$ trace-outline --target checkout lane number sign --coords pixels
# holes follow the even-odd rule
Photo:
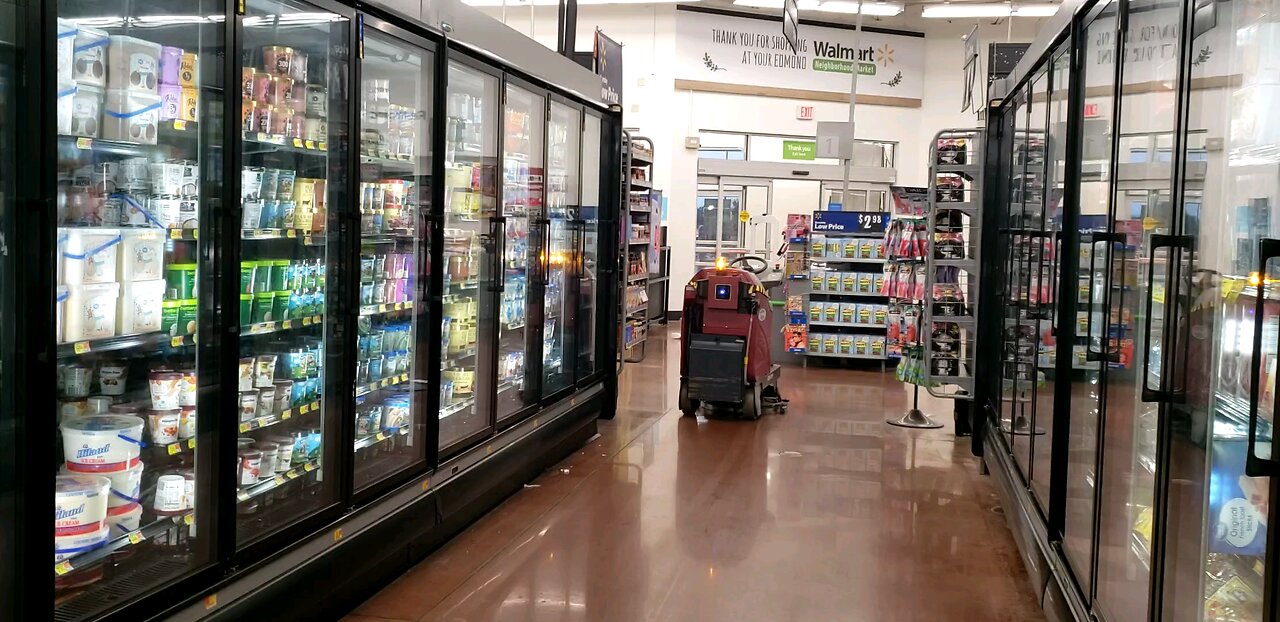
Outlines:
[[[853,234],[878,234],[885,232],[889,219],[889,214],[885,212],[837,211],[816,211],[814,215],[812,228],[813,232],[827,232]]]

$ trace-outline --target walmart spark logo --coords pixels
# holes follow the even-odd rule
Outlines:
[[[895,50],[887,43],[886,43],[876,50],[876,60],[882,67],[886,67],[894,62],[893,55]]]

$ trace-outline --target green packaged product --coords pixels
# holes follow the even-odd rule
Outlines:
[[[269,260],[262,260],[257,262],[252,285],[252,291],[255,295],[265,293],[272,291],[271,287],[271,283],[273,268],[273,262]]]
[[[291,292],[287,290],[283,290],[274,292],[272,315],[273,319],[277,321],[292,319],[288,313]]]
[[[185,299],[180,301],[180,306],[178,310],[176,330],[176,334],[194,334],[197,328],[198,306],[196,299]]]
[[[187,299],[196,296],[195,287],[196,264],[171,264],[166,267],[166,297],[170,299]]]
[[[242,325],[249,324],[252,313],[253,294],[241,293],[239,297],[239,323]]]
[[[241,261],[241,283],[240,292],[243,294],[250,294],[254,293],[254,284],[258,263],[255,261]]]
[[[161,330],[166,333],[172,336],[176,336],[185,333],[176,329],[178,324],[181,302],[177,300],[162,300]]]
[[[264,292],[260,293],[255,293],[253,297],[252,318],[253,324],[272,321],[272,313],[275,295],[274,292]]]
[[[276,292],[289,289],[289,283],[290,261],[286,259],[282,260],[275,260],[271,262],[272,265],[270,277],[270,288]]]

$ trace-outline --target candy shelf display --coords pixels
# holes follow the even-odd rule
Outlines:
[[[930,187],[928,195],[928,223],[925,303],[923,307],[923,350],[926,360],[927,390],[936,397],[972,399],[974,361],[977,331],[978,251],[981,233],[979,210],[982,200],[981,151],[982,133],[974,130],[944,130],[935,135],[930,151]]]

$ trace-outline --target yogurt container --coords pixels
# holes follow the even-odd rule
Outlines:
[[[110,532],[104,523],[98,530],[82,534],[65,536],[55,536],[54,546],[55,558],[55,564],[69,558],[101,547],[108,541]]]
[[[126,282],[122,284],[118,313],[120,327],[119,334],[125,335],[160,331],[161,327],[162,304],[165,291],[165,280],[158,280]]]
[[[183,50],[180,48],[168,46],[162,46],[159,59],[160,73],[160,84],[178,86],[179,65]]]
[[[119,293],[119,283],[88,283],[68,285],[63,331],[63,342],[70,342],[104,338],[116,336],[116,325],[117,299]]]
[[[162,45],[130,36],[116,35],[109,37],[108,66],[108,84],[111,89],[134,91],[154,95],[159,83],[160,62]]]
[[[140,463],[139,459],[144,422],[140,417],[125,415],[99,415],[93,416],[64,418],[60,426],[63,436],[64,457],[68,470],[81,473],[103,473],[127,470]]]
[[[55,478],[55,535],[62,537],[89,534],[100,530],[106,517],[110,487],[110,481],[106,477],[91,475],[62,475]]]
[[[110,530],[111,537],[119,537],[139,529],[143,511],[140,503],[132,503],[126,505],[110,508],[106,518],[106,524]]]

